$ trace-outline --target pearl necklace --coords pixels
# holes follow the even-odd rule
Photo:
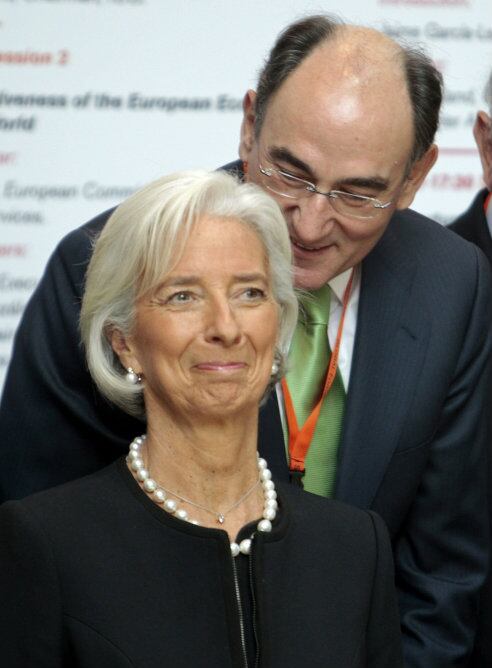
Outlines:
[[[261,480],[260,476],[258,476],[258,480],[235,502],[226,510],[222,512],[218,512],[180,495],[176,492],[165,488],[159,482],[158,484],[167,496],[170,495],[175,497],[181,501],[187,504],[203,510],[214,517],[219,524],[223,524],[228,514],[246,500],[255,490],[262,481]]]
[[[146,438],[146,434],[135,438],[131,444],[126,461],[144,490],[155,503],[159,505],[166,511],[181,520],[186,521],[194,525],[199,525],[198,521],[190,518],[187,511],[179,506],[175,500],[168,497],[166,491],[150,476],[150,472],[146,469],[142,457],[142,446]],[[264,504],[262,516],[256,527],[258,531],[266,533],[272,531],[272,522],[276,516],[278,508],[277,495],[271,473],[267,466],[267,462],[262,458],[257,456],[257,464],[264,497]],[[239,544],[235,542],[230,543],[231,554],[234,558],[241,553],[246,555],[251,553],[252,537],[242,540]],[[254,490],[257,483],[225,513],[216,513],[193,502],[191,504],[199,507],[215,515],[220,523],[224,521],[225,515],[242,502]],[[183,497],[177,497],[187,502]]]

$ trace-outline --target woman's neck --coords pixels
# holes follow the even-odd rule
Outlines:
[[[239,417],[202,420],[169,418],[161,413],[157,416],[149,413],[147,433],[143,454],[146,466],[152,476],[166,491],[171,498],[175,498],[188,514],[202,525],[225,529],[233,541],[242,525],[261,517],[263,500],[261,485],[254,485],[258,481],[257,452],[257,429],[258,413],[257,409]],[[195,506],[182,501],[183,498],[194,502]],[[219,515],[225,518],[218,524]]]

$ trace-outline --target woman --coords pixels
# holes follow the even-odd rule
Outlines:
[[[97,241],[88,272],[81,317],[82,336],[92,377],[108,400],[147,419],[146,435],[134,438],[126,458],[91,476],[17,502],[6,503],[0,511],[0,643],[3,667],[24,668],[156,666],[189,667],[261,666],[273,667],[363,666],[396,668],[401,662],[390,547],[381,521],[376,516],[290,488],[276,489],[265,461],[256,455],[258,407],[267,389],[278,379],[298,311],[291,284],[289,238],[277,204],[253,185],[242,185],[225,173],[189,172],[163,178],[134,195],[116,210]]]

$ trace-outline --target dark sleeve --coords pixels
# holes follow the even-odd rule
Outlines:
[[[382,519],[373,512],[368,512],[373,523],[376,545],[376,565],[375,570],[369,622],[367,633],[367,668],[403,668],[402,650],[400,624],[394,576],[394,570],[391,545],[386,527]]]
[[[142,424],[110,405],[98,394],[87,371],[78,328],[79,313],[85,273],[90,256],[94,236],[99,232],[108,217],[107,212],[85,226],[72,232],[60,243],[50,260],[41,281],[28,304],[17,332],[0,408],[0,481],[0,501],[22,497],[34,492],[87,474],[107,464],[122,454],[131,438],[142,431]]]
[[[476,265],[475,296],[469,314],[461,349],[436,430],[428,449],[428,457],[416,496],[407,516],[404,529],[395,540],[395,559],[404,644],[405,667],[416,668],[467,667],[477,627],[479,594],[488,570],[489,542],[486,484],[487,464],[490,445],[487,423],[490,413],[490,360],[491,342],[490,273],[484,256],[475,248]]]
[[[9,502],[0,508],[0,637],[1,666],[15,668],[56,668],[62,666],[62,611],[58,579],[50,548],[42,533],[35,528],[27,514],[18,502]]]

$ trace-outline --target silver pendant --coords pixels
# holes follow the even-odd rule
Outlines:
[[[225,520],[225,519],[224,515],[218,513],[217,520],[220,524],[223,524]]]

